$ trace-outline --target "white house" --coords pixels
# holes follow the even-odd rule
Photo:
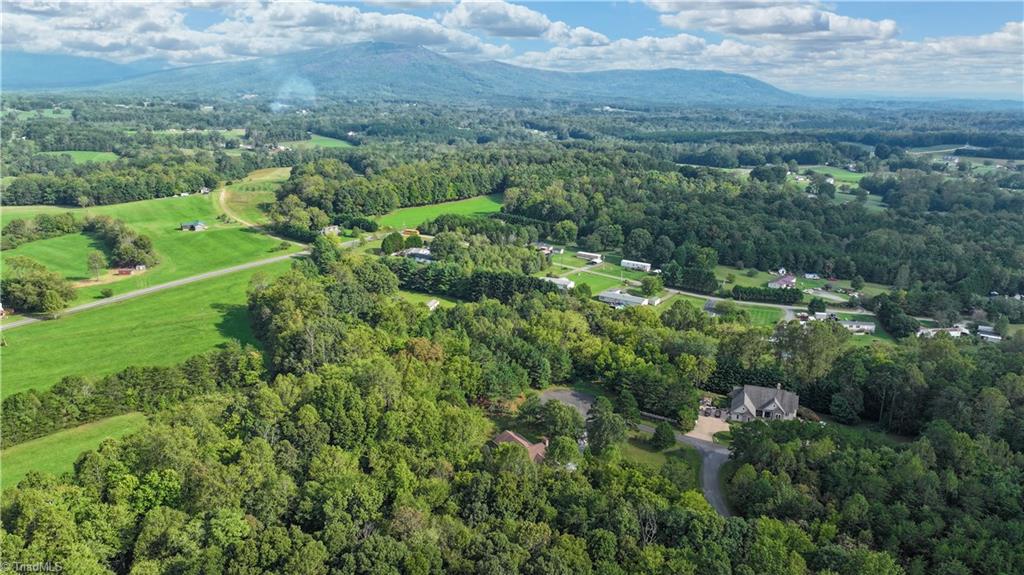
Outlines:
[[[419,263],[432,263],[434,259],[429,248],[417,247],[403,249],[395,254],[397,255],[409,258]]]
[[[598,294],[597,299],[602,302],[617,307],[628,307],[649,305],[651,301],[647,298],[630,294],[620,289],[609,289]]]
[[[969,331],[965,328],[961,326],[956,326],[948,328],[929,328],[923,327],[918,330],[917,337],[933,337],[941,333],[945,333],[951,337],[956,338],[960,337],[962,335],[968,335]]]
[[[620,261],[620,266],[625,269],[634,270],[645,272],[651,272],[651,264],[649,263],[624,259]]]
[[[558,277],[541,277],[542,280],[553,284],[563,291],[573,289],[577,285],[573,281],[566,278]]]
[[[600,264],[603,260],[603,256],[598,253],[594,253],[581,251],[576,253],[576,257],[582,259],[586,260],[592,264]]]
[[[876,330],[876,325],[874,322],[856,321],[840,321],[839,323],[850,332],[854,334],[873,334]]]

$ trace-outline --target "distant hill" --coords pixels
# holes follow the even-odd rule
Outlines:
[[[447,57],[421,47],[387,43],[357,43],[326,50],[307,51],[273,57],[164,70],[127,78],[116,78],[99,88],[104,92],[115,92],[233,99],[248,94],[285,103],[308,104],[319,98],[372,99],[412,101],[506,102],[520,100],[552,100],[593,103],[708,104],[761,106],[797,103],[805,98],[789,93],[747,76],[713,71],[676,70],[620,71],[569,73],[518,67],[496,62],[465,62]],[[33,84],[17,76],[25,71],[15,67],[13,85],[29,87]],[[9,75],[5,59],[4,81]],[[37,81],[36,87],[71,87],[76,86],[40,86]]]
[[[163,63],[150,61],[127,64],[120,64],[96,58],[49,54],[34,54],[5,50],[0,53],[0,65],[2,72],[0,79],[0,87],[5,90],[37,90],[75,88],[102,85],[135,77],[166,67]]]

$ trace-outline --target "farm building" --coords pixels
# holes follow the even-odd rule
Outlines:
[[[979,332],[977,335],[982,341],[994,343],[1002,341],[1002,337],[994,333]]]
[[[558,277],[543,277],[542,280],[553,284],[563,291],[573,289],[577,285],[573,281],[566,278]]]
[[[650,272],[652,267],[650,263],[630,260],[624,259],[620,261],[620,266],[625,269],[631,270],[635,270],[645,272]]]
[[[609,289],[598,294],[597,299],[602,302],[617,307],[627,307],[649,305],[651,301],[647,298],[627,293],[620,289]]]
[[[180,224],[180,229],[183,231],[203,231],[207,229],[207,225],[201,221],[191,221]]]
[[[581,251],[576,253],[576,257],[582,259],[586,260],[592,264],[600,264],[603,260],[603,256],[598,253],[585,252]]]
[[[786,274],[768,283],[767,286],[774,289],[792,289],[796,288],[796,277],[791,274]]]
[[[781,389],[781,384],[773,388],[749,385],[735,388],[731,394],[731,402],[729,419],[735,421],[751,421],[757,418],[777,420],[790,420],[795,418],[799,404],[799,395]]]
[[[850,332],[854,334],[873,334],[876,330],[876,325],[874,322],[852,321],[840,321],[839,323]]]
[[[492,442],[497,445],[504,443],[512,443],[522,446],[527,452],[531,461],[538,463],[544,459],[548,445],[548,440],[544,437],[540,443],[532,443],[518,434],[509,430],[505,430],[495,437]]]

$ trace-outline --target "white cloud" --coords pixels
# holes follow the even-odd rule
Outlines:
[[[998,31],[978,36],[958,36],[909,41],[887,38],[816,45],[814,50],[807,50],[805,45],[788,41],[768,42],[761,38],[740,40],[728,38],[714,44],[686,34],[667,37],[646,37],[633,40],[619,40],[600,47],[557,47],[549,50],[527,52],[511,60],[514,64],[549,69],[587,71],[618,69],[676,68],[711,69],[752,75],[786,89],[819,93],[853,93],[921,95],[986,95],[997,94],[1024,99],[1024,22],[1008,22]]]
[[[678,12],[660,15],[660,20],[665,26],[686,30],[700,29],[732,35],[794,41],[807,40],[855,41],[893,38],[898,32],[897,24],[891,20],[874,20],[842,16],[830,11],[822,9],[816,4],[804,4],[765,2],[735,2],[730,6],[700,4],[689,6],[684,3],[659,3],[654,8],[659,11],[676,7]]]
[[[506,38],[537,38],[561,45],[598,45],[608,43],[608,38],[604,35],[584,27],[572,27],[561,21],[553,22],[544,14],[522,5],[497,0],[484,2],[474,1],[462,1],[450,11],[441,16],[441,22],[450,28],[481,31],[490,36]]]

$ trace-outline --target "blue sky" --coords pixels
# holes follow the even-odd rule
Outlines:
[[[746,74],[798,93],[832,95],[889,95],[899,97],[976,97],[1024,99],[1024,2],[830,2],[787,0],[731,0],[700,2],[669,0],[532,2],[433,0],[370,0],[366,2],[211,0],[64,3],[18,0],[4,3],[3,49],[32,52],[72,54],[125,62],[142,59],[163,60],[174,66],[249,58],[361,41],[381,41],[413,43],[459,59],[494,59],[517,65],[569,71],[670,68],[715,69]]]

